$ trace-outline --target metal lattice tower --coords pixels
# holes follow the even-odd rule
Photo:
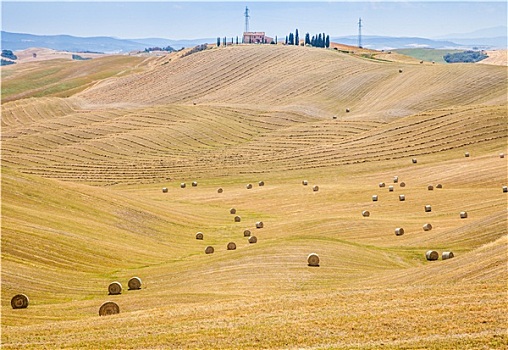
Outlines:
[[[249,14],[249,10],[247,6],[246,5],[245,14],[244,12],[245,18],[245,32],[249,32],[249,18],[250,18]]]
[[[359,18],[358,29],[358,47],[361,48],[362,48],[362,35],[361,31],[362,25],[362,20],[363,19]]]

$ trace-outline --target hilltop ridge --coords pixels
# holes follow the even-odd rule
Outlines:
[[[129,77],[104,81],[78,95],[90,105],[119,105],[126,101],[134,105],[144,106],[174,103],[183,104],[276,106],[296,109],[300,111],[316,109],[316,113],[329,116],[334,114],[345,116],[346,107],[354,110],[355,115],[376,115],[380,118],[407,116],[430,108],[435,109],[455,104],[494,103],[504,100],[504,86],[505,69],[500,67],[483,66],[475,70],[463,65],[451,66],[394,62],[352,56],[329,50],[284,46],[236,46],[203,51],[178,60],[164,62],[155,69]]]

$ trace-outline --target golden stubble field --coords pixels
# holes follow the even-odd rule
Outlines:
[[[28,80],[2,107],[2,348],[127,349],[241,349],[504,349],[507,344],[507,196],[502,187],[507,185],[507,140],[506,67],[481,65],[421,65],[410,60],[393,62],[362,58],[330,50],[273,46],[241,46],[208,50],[185,57],[170,56],[150,59],[105,57],[83,62],[44,61],[2,71],[2,90],[21,86],[19,77],[29,73],[41,77],[33,88]],[[78,81],[70,90],[57,84],[61,69],[94,73],[95,78]],[[121,309],[118,315],[98,316],[99,306],[106,301],[115,301]],[[31,299],[28,309],[11,309],[11,298],[21,292]],[[127,281],[135,275],[143,281],[141,290],[127,290]],[[116,280],[123,285],[122,295],[108,295],[108,285]],[[58,92],[37,96],[47,78]],[[319,254],[320,267],[306,266],[309,253]],[[425,251],[439,251],[439,261],[426,261]],[[243,232],[248,228],[258,241],[250,244]],[[441,254],[451,250],[456,257],[442,261]],[[236,242],[237,250],[226,250],[228,242]],[[212,255],[204,252],[209,244],[216,250]],[[394,234],[399,226],[406,232],[399,237]],[[195,240],[196,232],[203,232],[204,240]],[[433,229],[425,232],[422,225],[430,223]],[[466,211],[469,217],[460,219],[460,211]]]

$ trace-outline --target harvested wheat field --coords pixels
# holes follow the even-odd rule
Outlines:
[[[478,64],[488,64],[493,65],[508,66],[508,50],[491,50],[493,51],[488,51],[486,52],[488,56],[487,58],[483,60],[478,62]]]
[[[3,89],[17,87],[2,103],[2,349],[218,349],[505,349],[507,344],[507,195],[501,189],[507,185],[507,148],[507,67],[491,65],[429,65],[384,55],[383,60],[332,50],[274,45],[237,46],[210,49],[187,56],[150,58],[108,56],[83,62],[48,60],[2,70]],[[30,83],[28,67],[55,72],[71,67],[85,78],[73,88],[54,94]],[[28,308],[13,309],[10,300],[20,293],[30,298]],[[377,184],[390,183],[395,176],[407,186],[390,192]],[[121,293],[108,295],[108,287],[113,281],[125,286]],[[140,289],[126,288],[133,275],[144,282]],[[308,266],[308,255],[318,254],[320,266]],[[256,231],[257,244],[250,244],[245,230]],[[439,260],[427,261],[427,251],[438,251]],[[234,207],[242,222],[235,222],[229,210]],[[453,252],[453,258],[442,260],[442,252]],[[393,230],[404,227],[404,234],[397,236]],[[99,310],[102,305],[113,305],[110,311]],[[266,182],[247,190],[246,184]],[[468,212],[468,219],[460,219],[459,212]],[[236,249],[228,250],[228,242],[235,242]],[[428,184],[443,186],[428,190]]]

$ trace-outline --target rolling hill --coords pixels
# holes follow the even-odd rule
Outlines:
[[[47,61],[2,68],[3,89],[18,83],[21,88],[2,103],[2,345],[3,349],[56,347],[77,349],[116,348],[332,349],[503,348],[506,343],[507,241],[506,159],[498,154],[507,154],[507,66],[422,64],[409,58],[390,61],[390,55],[351,55],[332,50],[266,45],[214,48],[193,54],[143,59],[106,57],[84,62]],[[69,75],[57,73],[70,69],[83,80],[62,95],[45,92],[46,81],[64,82]],[[120,314],[98,317],[99,305],[108,300],[118,302]],[[28,309],[11,309],[10,299],[19,292],[31,297]],[[125,287],[121,295],[108,295],[107,286],[117,280]],[[141,290],[127,290],[127,281],[137,275],[143,282]],[[307,267],[307,254],[319,253],[320,267]],[[41,87],[30,85],[31,77],[49,72]],[[439,261],[426,261],[425,251],[438,250]],[[247,243],[246,228],[259,239],[256,244]],[[453,251],[454,259],[441,260],[444,251]],[[396,227],[404,227],[404,236],[393,234]],[[236,250],[226,250],[227,242],[236,242]],[[213,255],[203,252],[209,244],[215,248]],[[242,220],[235,223],[232,206]],[[203,232],[204,240],[196,240],[195,232]],[[429,232],[421,228],[425,223],[433,224]],[[468,219],[460,219],[460,211],[467,211]],[[424,212],[425,205],[432,205],[432,212]],[[427,189],[439,183],[443,188]],[[265,228],[254,227],[261,220]]]

